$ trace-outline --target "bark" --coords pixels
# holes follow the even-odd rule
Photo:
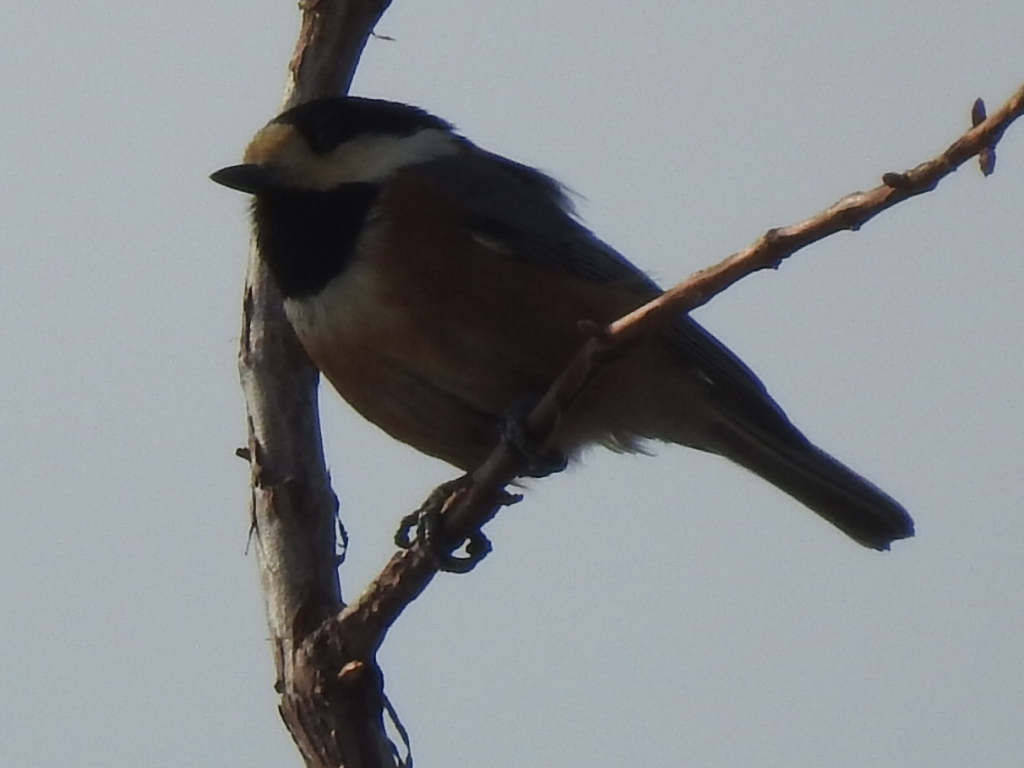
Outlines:
[[[242,329],[239,360],[241,380],[246,399],[249,433],[248,456],[252,474],[251,525],[274,657],[281,714],[308,766],[366,768],[399,764],[384,731],[382,679],[372,655],[350,666],[341,646],[330,678],[311,665],[303,646],[314,630],[344,608],[338,577],[339,558],[335,534],[338,508],[323,457],[317,405],[318,376],[285,319],[279,294],[253,248],[244,291]],[[301,4],[302,21],[283,102],[285,107],[321,96],[346,93],[366,41],[391,0],[307,0]]]

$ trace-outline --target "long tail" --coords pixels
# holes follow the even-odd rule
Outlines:
[[[863,545],[878,550],[888,550],[892,541],[913,536],[914,527],[911,517],[898,502],[871,483],[811,443],[794,427],[784,431],[773,429],[769,433],[746,424],[731,421],[720,425],[717,436],[724,448],[722,454],[766,480],[796,499]]]

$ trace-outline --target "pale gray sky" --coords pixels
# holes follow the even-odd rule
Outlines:
[[[404,617],[381,653],[391,695],[413,735],[418,766],[784,766],[788,768],[1018,767],[1024,754],[1024,465],[1024,309],[1024,123],[1007,133],[992,179],[966,167],[930,194],[745,281],[698,316],[748,361],[807,434],[903,501],[917,518],[919,536],[884,555],[860,549],[779,492],[723,462],[674,447],[643,459],[596,453],[576,471],[539,483],[489,528],[497,550],[471,577],[442,576]],[[299,766],[278,716],[253,558],[247,556],[247,467],[232,454],[246,437],[234,362],[247,233],[244,199],[206,181],[209,171],[236,161],[249,135],[276,111],[298,13],[285,0],[155,3],[82,1],[74,4],[6,3],[0,8],[0,462],[5,529],[0,541],[1,756],[4,766]],[[939,151],[967,126],[971,100],[983,95],[993,108],[1024,81],[1024,6],[1019,0],[812,2],[395,2],[366,53],[354,92],[415,102],[450,120],[481,145],[550,171],[582,195],[581,210],[595,231],[667,284],[746,245],[768,227],[790,223]],[[329,458],[354,544],[342,578],[350,595],[387,559],[394,523],[452,470],[389,440],[326,393],[323,407]]]

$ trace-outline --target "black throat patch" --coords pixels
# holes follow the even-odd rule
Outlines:
[[[315,295],[324,289],[329,282],[343,272],[353,258],[357,239],[366,224],[366,219],[380,192],[380,184],[365,182],[342,184],[328,191],[307,191],[292,189],[279,189],[257,194],[253,203],[253,219],[260,252],[285,298],[297,299]]]

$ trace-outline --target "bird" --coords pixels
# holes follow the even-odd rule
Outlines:
[[[354,96],[332,96],[300,103],[272,119],[250,142],[240,163],[213,172],[211,180],[251,196],[251,215],[257,248],[282,296],[285,313],[304,349],[335,390],[361,415],[398,440],[467,472],[480,465],[499,443],[511,406],[543,393],[585,341],[588,327],[609,323],[663,293],[648,275],[591,232],[579,219],[565,187],[544,172],[483,149],[457,132],[452,124],[420,108],[398,102]],[[765,479],[865,547],[886,551],[893,541],[913,536],[913,519],[895,499],[812,443],[789,419],[754,372],[722,343],[687,314],[683,314],[602,369],[558,423],[547,444],[570,460],[595,444],[619,451],[643,451],[650,442],[675,443],[721,456]]]

